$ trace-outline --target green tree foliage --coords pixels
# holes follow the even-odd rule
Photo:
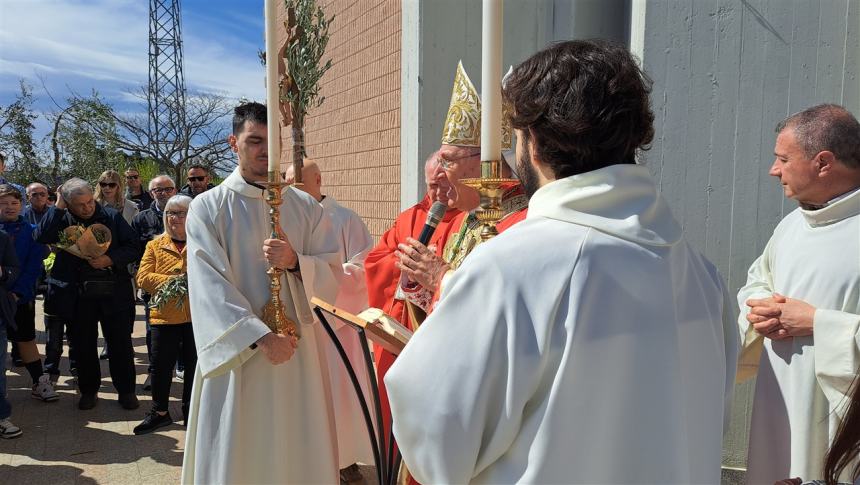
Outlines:
[[[22,79],[18,82],[20,91],[16,96],[13,102],[7,106],[0,106],[0,148],[5,154],[7,158],[7,164],[6,169],[8,177],[12,180],[24,184],[32,180],[40,180],[41,170],[36,144],[33,139],[34,121],[39,117],[33,110],[32,106],[34,101],[32,87]]]
[[[208,166],[214,175],[231,170],[235,164],[226,140],[230,128],[229,117],[233,104],[221,95],[197,93],[188,96],[183,115],[175,118],[184,120],[182,126],[172,127],[182,137],[156,148],[149,135],[149,121],[145,109],[138,113],[120,113],[95,90],[86,96],[72,92],[65,100],[56,100],[45,87],[45,93],[56,108],[52,113],[36,113],[33,108],[35,99],[32,87],[21,79],[19,93],[9,106],[0,106],[0,149],[7,155],[6,177],[24,185],[37,180],[53,188],[72,176],[94,181],[106,169],[124,170],[129,167],[137,167],[146,180],[157,174],[167,173],[181,182],[189,165],[198,164]],[[35,123],[41,116],[50,124],[50,131],[43,140],[34,140]],[[146,92],[142,89],[131,94],[137,95],[145,108]]]
[[[119,151],[119,137],[112,107],[94,91],[87,97],[73,95],[68,98],[66,107],[50,116],[53,126],[50,140],[53,156],[49,169],[50,178],[54,181],[62,181],[73,176],[94,181],[104,170],[120,168],[125,159],[125,154]]]

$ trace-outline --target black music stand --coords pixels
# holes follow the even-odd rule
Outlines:
[[[376,427],[372,419],[368,402],[368,396],[364,395],[355,371],[341,343],[325,317],[324,312],[338,318],[337,314],[328,309],[315,304],[314,311],[333,343],[348,373],[362,410],[376,465],[378,482],[381,485],[395,485],[402,457],[396,447],[393,432],[393,425],[389,433],[387,450],[385,449],[384,432],[384,425],[380,401],[380,397],[372,360],[367,340],[367,335],[364,328],[346,319],[340,318],[358,333],[362,349],[363,356],[370,380],[371,398],[376,418]]]

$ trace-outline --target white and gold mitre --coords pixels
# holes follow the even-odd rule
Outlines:
[[[474,147],[480,147],[481,137],[481,101],[477,91],[463,68],[462,61],[459,61],[456,71],[450,104],[444,125],[441,144]],[[511,149],[511,129],[508,104],[504,102],[503,109],[502,132],[502,149]]]

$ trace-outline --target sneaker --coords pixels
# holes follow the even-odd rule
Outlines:
[[[82,394],[79,401],[78,408],[81,410],[88,410],[94,408],[96,405],[98,400],[96,392],[89,394]]]
[[[170,425],[173,421],[169,413],[161,415],[153,409],[145,417],[142,422],[133,429],[134,435],[140,435],[152,432],[159,428]]]
[[[181,381],[184,381],[184,369],[177,369],[176,372],[176,378]]]
[[[23,432],[20,428],[16,426],[7,418],[0,420],[0,438],[8,439],[15,438],[21,436]]]
[[[59,396],[55,391],[51,383],[49,374],[43,374],[39,379],[37,383],[32,386],[31,396],[35,399],[39,399],[45,402],[51,402],[59,400]]]
[[[119,394],[118,399],[119,404],[125,409],[130,410],[137,409],[139,406],[139,400],[133,392],[131,393],[123,393]]]
[[[148,374],[141,388],[145,391],[151,391],[152,387],[152,383],[151,374]]]

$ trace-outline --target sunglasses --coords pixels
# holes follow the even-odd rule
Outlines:
[[[200,182],[205,180],[206,176],[190,176],[192,177],[188,177],[188,181],[191,182]]]
[[[118,184],[113,182],[99,182],[99,186],[103,188],[104,188],[108,187],[113,188],[117,187]]]
[[[30,195],[30,197],[46,197],[49,195],[45,192],[32,192]]]
[[[127,175],[126,178],[128,180],[136,180],[140,177],[136,175]]]
[[[165,213],[168,218],[172,217],[175,218],[184,218],[188,215],[186,211],[166,211]]]
[[[168,187],[160,188],[162,187],[157,187],[150,190],[155,193],[170,193],[174,191],[176,189],[173,187]]]

